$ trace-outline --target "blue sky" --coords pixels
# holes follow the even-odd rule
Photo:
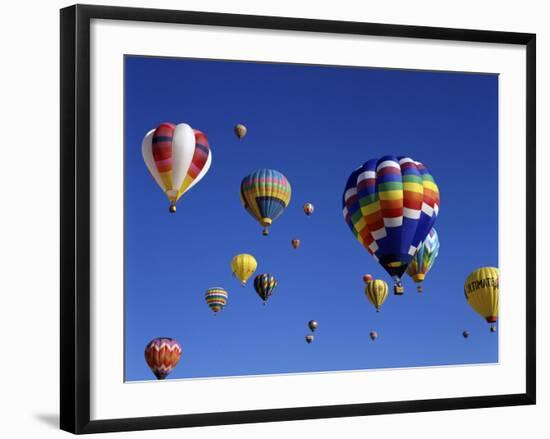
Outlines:
[[[478,266],[498,266],[498,79],[497,75],[176,59],[133,57],[125,60],[125,380],[154,379],[142,355],[147,341],[158,336],[175,337],[183,347],[183,357],[169,378],[202,377],[498,362],[498,334],[490,333],[487,323],[468,306],[463,293],[464,278]],[[404,276],[406,292],[402,297],[390,295],[378,314],[364,296],[363,273],[370,273],[391,283],[388,275],[358,243],[343,220],[340,199],[349,173],[365,161],[388,154],[407,155],[427,165],[441,192],[441,210],[435,225],[441,242],[440,254],[419,295],[410,277]],[[179,200],[177,214],[168,214],[168,200],[149,174],[141,157],[141,141],[146,132],[164,121],[185,122],[207,134],[213,155],[212,167],[204,179]],[[261,166],[284,172],[292,186],[292,199],[286,211],[272,226],[270,237],[263,237],[260,225],[244,210],[238,197],[241,178]],[[250,284],[244,288],[232,277],[230,262],[234,254],[251,252],[259,262],[257,273],[270,272],[280,283],[265,307]],[[228,306],[216,317],[203,300],[207,287],[222,286],[229,292]],[[311,346],[304,342],[310,318],[320,323]],[[249,133],[241,142],[233,135],[233,126],[239,122],[247,125]],[[307,218],[301,208],[306,201],[315,204],[315,213]],[[301,239],[302,246],[295,251],[289,242],[295,237]],[[380,335],[374,344],[367,336],[372,329]],[[471,332],[469,340],[461,338],[463,329]]]

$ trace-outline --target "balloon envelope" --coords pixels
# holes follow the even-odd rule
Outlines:
[[[314,341],[314,336],[312,335],[306,335],[305,338],[306,342],[309,344]]]
[[[367,283],[365,289],[365,293],[370,303],[376,308],[377,312],[388,297],[388,285],[385,281],[377,279],[378,280],[372,280]]]
[[[415,282],[419,284],[424,280],[426,275],[432,267],[438,255],[440,245],[437,232],[433,227],[423,242],[419,247],[407,268],[407,273],[413,280]]]
[[[315,320],[310,320],[308,323],[309,330],[310,329],[313,333],[318,327],[318,322]]]
[[[235,135],[240,139],[242,139],[247,133],[247,128],[245,125],[241,124],[237,124],[234,128]]]
[[[171,204],[170,211],[175,212],[175,204],[183,194],[189,190],[201,180],[209,170],[212,159],[212,155],[206,135],[199,130],[195,130],[185,123],[176,124],[170,123],[162,123],[155,129],[149,131],[145,136],[142,142],[142,155],[145,163],[150,173],[169,199]]]
[[[304,213],[309,216],[314,212],[314,205],[311,203],[305,203],[303,207]]]
[[[206,302],[213,312],[217,313],[223,309],[227,304],[228,294],[226,290],[220,287],[214,287],[208,289],[205,294],[205,298]]]
[[[499,272],[498,268],[492,267],[481,267],[470,274],[466,280],[464,286],[464,291],[465,297],[470,306],[489,323],[493,323],[497,321],[498,316],[499,276]]]
[[[424,240],[435,222],[440,207],[439,190],[433,178],[424,165],[407,157],[388,156],[377,159],[371,159],[351,173],[346,184],[342,200],[344,218],[355,237],[394,279],[401,278],[417,249]]]
[[[268,234],[268,227],[279,217],[280,217],[290,202],[291,196],[291,187],[286,177],[281,173],[272,169],[259,169],[244,178],[241,183],[240,194],[241,202],[250,215],[257,220],[264,229],[264,235]]]
[[[182,353],[181,347],[175,339],[166,337],[152,339],[147,345],[144,353],[146,362],[158,380],[163,380],[174,368],[180,360]]]
[[[245,285],[248,280],[253,274],[257,268],[257,262],[253,255],[247,254],[238,254],[232,259],[231,264],[231,268],[233,273],[241,282],[243,286]]]
[[[254,287],[256,292],[265,303],[271,296],[278,282],[274,276],[268,273],[264,273],[259,275],[255,277],[254,282]]]

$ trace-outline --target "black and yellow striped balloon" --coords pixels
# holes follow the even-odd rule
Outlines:
[[[375,280],[369,280],[366,284],[365,290],[365,294],[370,303],[372,303],[378,312],[388,296],[388,284],[382,280],[377,279]]]

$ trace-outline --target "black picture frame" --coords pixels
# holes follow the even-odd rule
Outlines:
[[[60,379],[60,428],[76,434],[276,421],[300,420],[331,417],[341,417],[535,404],[536,398],[536,148],[536,34],[336,21],[135,8],[76,5],[61,10],[60,30],[61,132],[61,262]],[[292,408],[100,420],[90,420],[90,155],[90,21],[94,19],[121,20],[314,32],[510,44],[526,46],[526,196],[526,338],[526,393],[503,395]]]

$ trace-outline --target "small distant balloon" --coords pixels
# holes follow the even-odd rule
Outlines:
[[[378,335],[376,331],[371,331],[369,335],[372,341],[375,341],[377,339]]]
[[[305,203],[303,207],[304,213],[308,216],[312,215],[312,214],[314,211],[314,206],[313,204],[308,202],[309,203]]]
[[[465,330],[462,334],[465,339],[467,339],[468,338],[470,334],[469,332]]]
[[[241,124],[237,124],[234,128],[235,135],[240,139],[244,138],[246,136],[247,132],[247,128],[245,125]]]
[[[213,312],[217,313],[223,309],[227,304],[228,294],[226,290],[220,287],[209,288],[206,292],[205,297],[206,302]]]
[[[309,328],[312,332],[316,332],[315,331],[318,327],[319,326],[317,321],[315,320],[311,320],[308,322],[308,326]]]
[[[495,331],[496,333],[497,329],[495,325],[493,325],[490,327],[490,331],[494,333]]]
[[[314,339],[314,336],[310,334],[305,336],[305,339],[308,344],[312,343]]]
[[[365,274],[363,277],[363,280],[365,284],[366,284],[371,281],[373,280],[373,276],[369,274]]]
[[[298,239],[292,239],[291,242],[293,248],[296,249],[300,247],[301,241]]]
[[[175,339],[166,337],[152,339],[146,346],[144,354],[146,362],[158,380],[162,380],[166,378],[175,367],[181,358],[182,352],[181,346],[179,344]]]

